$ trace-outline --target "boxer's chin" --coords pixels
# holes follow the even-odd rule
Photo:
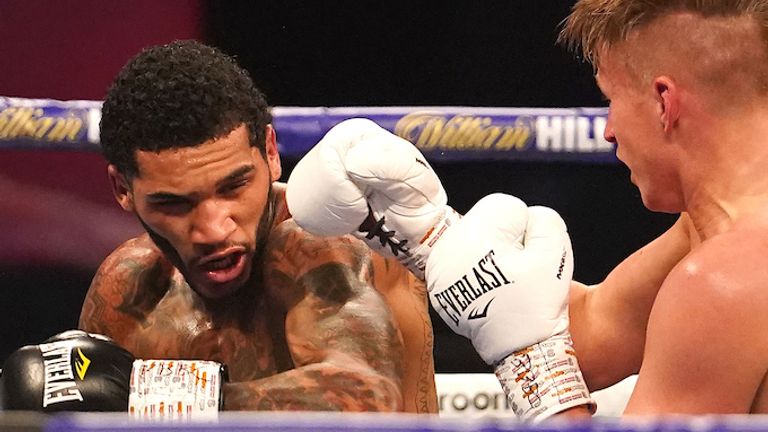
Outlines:
[[[210,300],[215,300],[225,298],[236,293],[241,285],[241,283],[229,282],[231,283],[219,284],[191,283],[190,287],[200,296]]]

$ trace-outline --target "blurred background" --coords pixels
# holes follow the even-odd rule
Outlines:
[[[602,107],[590,66],[578,62],[555,43],[557,28],[574,2],[565,0],[337,1],[329,2],[295,1],[136,0],[128,1],[74,0],[4,0],[0,2],[0,95],[36,98],[101,100],[118,69],[143,47],[179,39],[200,39],[236,56],[275,106],[462,106],[485,107]],[[141,231],[137,223],[114,204],[106,179],[106,165],[99,154],[85,152],[0,150],[0,361],[21,344],[36,343],[61,330],[76,327],[80,306],[93,274],[103,258],[120,243]],[[463,212],[484,195],[497,191],[515,194],[530,204],[551,205],[563,215],[571,231],[576,259],[575,278],[588,283],[598,282],[622,259],[670,226],[676,216],[655,214],[645,210],[625,168],[617,163],[529,162],[506,160],[487,162],[433,162],[455,208]],[[435,359],[438,372],[482,372],[488,370],[465,340],[452,334],[435,314]],[[285,180],[296,161],[289,158],[283,160]]]

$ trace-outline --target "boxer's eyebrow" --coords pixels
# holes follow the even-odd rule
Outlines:
[[[145,200],[151,203],[156,203],[168,201],[177,201],[189,198],[187,195],[182,195],[166,192],[156,192],[154,193],[147,194]]]
[[[240,167],[234,170],[229,174],[220,180],[216,182],[217,187],[221,187],[223,185],[231,182],[236,181],[241,179],[255,170],[255,166],[253,164],[249,164]]]
[[[216,182],[216,187],[219,188],[229,183],[241,180],[246,176],[254,171],[255,171],[255,165],[249,164],[240,167],[234,170],[224,177]],[[180,194],[162,191],[147,194],[145,199],[149,202],[153,202],[176,201],[188,198],[195,194]]]

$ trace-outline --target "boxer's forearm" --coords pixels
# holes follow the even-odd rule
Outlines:
[[[226,384],[224,391],[224,410],[301,411],[398,411],[402,409],[402,394],[400,385],[393,380],[372,372],[344,369],[328,363],[319,363],[298,368],[269,377],[252,381]]]
[[[625,322],[617,321],[616,310],[604,309],[606,304],[594,296],[602,294],[598,291],[606,287],[584,285],[574,281],[571,285],[569,300],[570,329],[574,347],[584,379],[591,391],[602,389],[619,381],[635,371],[637,355],[642,353],[642,340],[638,340],[637,332],[628,332]]]

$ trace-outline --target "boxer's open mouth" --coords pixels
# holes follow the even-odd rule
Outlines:
[[[200,267],[209,279],[217,283],[225,283],[233,280],[240,276],[245,266],[245,262],[246,254],[241,252],[227,254],[218,258],[208,260],[201,264]]]
[[[220,270],[225,268],[230,267],[236,263],[237,256],[231,255],[226,257],[208,262],[205,266],[206,269],[211,270]]]

